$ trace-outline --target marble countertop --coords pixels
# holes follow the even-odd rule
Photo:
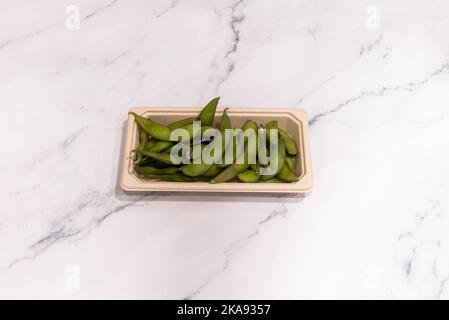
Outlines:
[[[449,1],[364,1],[182,0],[154,1],[92,0],[62,1],[2,1],[0,13],[0,137],[2,153],[0,160],[0,298],[95,298],[180,299],[415,298],[449,298],[449,32]],[[219,94],[224,105],[248,107],[296,107],[308,111],[315,186],[313,192],[305,198],[281,196],[238,196],[158,193],[143,195],[123,194],[118,185],[124,127],[128,109],[134,106],[200,106]]]

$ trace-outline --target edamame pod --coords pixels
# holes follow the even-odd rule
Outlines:
[[[147,142],[145,146],[144,151],[150,151],[150,150],[154,145],[157,141],[153,139],[150,138]]]
[[[209,168],[209,170],[204,173],[204,176],[209,177],[214,177],[219,174],[222,170],[221,168],[220,168],[215,164]]]
[[[154,138],[158,140],[169,141],[170,141],[170,135],[172,130],[166,126],[164,126],[155,122],[151,121],[151,120],[138,115],[134,113],[130,113],[134,116],[135,120],[138,124],[149,136]]]
[[[295,157],[287,156],[285,160],[286,163],[293,172],[296,172],[297,165],[296,164],[296,159],[294,158]]]
[[[259,183],[282,183],[283,181],[278,178],[274,177],[272,178],[271,178],[267,180],[259,180]]]
[[[277,120],[273,120],[269,122],[265,125],[265,127],[267,130],[274,129],[278,129],[278,122]]]
[[[242,128],[243,131],[245,131],[249,129],[253,129],[257,135],[258,126],[257,123],[251,120],[246,120]]]
[[[254,161],[257,157],[258,149],[258,127],[257,123],[251,120],[247,120],[244,124],[242,128],[243,132],[247,132],[247,130],[253,130],[255,136],[254,137],[255,145],[249,144],[249,139],[245,136],[246,149],[247,147],[248,149],[248,160],[250,159],[254,159]]]
[[[283,139],[278,139],[278,146],[277,159],[274,160],[277,161],[277,166],[276,171],[271,174],[261,176],[262,181],[263,180],[267,180],[272,178],[276,176],[282,168],[284,166],[285,160],[286,155],[285,146]]]
[[[199,119],[202,123],[199,134],[203,135],[205,131],[212,127],[219,97],[209,102],[201,111],[198,116],[178,120],[167,125],[163,125],[136,114],[132,113],[139,129],[139,146],[137,147],[134,168],[137,175],[144,179],[152,179],[164,181],[183,182],[208,181],[212,183],[219,183],[238,179],[240,181],[246,183],[281,183],[297,181],[302,172],[301,163],[296,161],[294,156],[298,154],[298,147],[295,141],[286,130],[278,127],[278,120],[273,120],[266,123],[267,141],[270,142],[270,134],[274,129],[278,129],[277,144],[275,148],[276,152],[275,156],[268,165],[261,166],[257,161],[258,151],[258,135],[259,125],[251,120],[246,120],[241,130],[247,133],[244,137],[244,149],[237,148],[235,141],[237,138],[233,136],[234,143],[228,145],[224,135],[226,129],[232,129],[231,121],[228,114],[228,108],[224,109],[222,116],[216,127],[222,134],[222,150],[233,151],[233,156],[228,158],[234,162],[230,164],[215,164],[195,163],[174,165],[171,161],[171,153],[173,146],[178,142],[169,140],[173,130],[181,128],[187,130],[190,139],[184,142],[183,151],[191,150],[187,156],[192,160],[194,148],[197,157],[197,147],[202,149],[208,146],[212,147],[211,142],[202,141],[193,135],[194,121]],[[253,138],[249,136],[247,130],[254,130],[256,141],[256,147],[252,144]],[[260,172],[263,168],[271,170],[268,175],[261,176]],[[209,149],[210,156],[219,149]],[[219,154],[217,159],[223,159],[224,154]],[[257,162],[249,164],[250,160]]]
[[[151,179],[164,181],[177,182],[191,182],[204,181],[208,181],[208,179],[203,177],[190,177],[177,173],[179,174],[161,175],[143,175],[142,177],[147,179]]]
[[[147,157],[141,162],[140,167],[150,166],[159,169],[167,168],[168,167],[173,166],[173,164],[169,164],[160,162],[154,159],[150,158]]]
[[[249,168],[248,159],[248,150],[246,145],[245,144],[244,153],[244,163],[242,164],[233,164],[225,168],[223,171],[210,181],[212,183],[218,183],[225,182],[231,180],[235,178],[241,173],[245,171]]]
[[[284,129],[280,128],[278,128],[280,137],[284,140],[284,141],[287,153],[291,155],[296,155],[298,151],[298,149],[296,143]]]
[[[243,182],[250,183],[254,183],[258,181],[259,179],[259,173],[253,170],[247,170],[239,174],[238,175],[239,180]]]
[[[187,164],[182,167],[181,169],[182,173],[188,176],[194,177],[199,176],[204,174],[211,168],[213,164],[206,164],[204,163],[196,164],[190,163],[192,164]]]
[[[202,175],[207,173],[211,168],[215,164],[211,163],[208,164],[204,163],[190,163],[182,167],[181,170],[185,175],[194,177]],[[229,118],[227,114],[226,108],[223,113],[222,119],[221,119],[219,127],[222,134],[222,154],[226,146],[224,139],[224,133],[226,129],[231,129],[231,123]]]
[[[168,128],[172,129],[176,129],[182,127],[191,123],[196,119],[194,117],[190,117],[188,118],[182,119],[171,123],[171,124],[168,125]]]
[[[253,170],[258,172],[260,167],[258,163],[254,163],[256,164],[250,164],[250,168]]]
[[[227,108],[225,108],[219,124],[219,128],[218,129],[223,132],[227,129],[231,129],[232,127],[232,126],[228,113],[227,113],[229,109]]]
[[[184,126],[181,128],[187,130],[187,131],[189,135],[191,140],[195,138],[194,133],[193,123]],[[204,135],[204,132],[213,127],[207,126],[201,126],[200,131],[202,136],[203,133]]]
[[[256,149],[258,146],[258,128],[257,123],[251,120],[247,120],[244,124],[242,128],[242,129],[244,133],[248,131],[246,130],[253,130],[255,137],[256,145],[255,143]],[[248,140],[248,139],[245,135],[245,142],[249,141]],[[256,150],[257,153],[257,149]]]
[[[212,126],[214,118],[217,105],[220,98],[221,97],[217,97],[213,99],[202,109],[202,110],[199,115],[199,120],[201,121],[201,125],[204,126]]]
[[[166,154],[153,152],[149,151],[143,151],[137,150],[138,153],[140,153],[145,156],[166,164],[172,164],[170,157],[170,154]]]
[[[174,146],[171,146],[165,149],[166,150],[161,151],[161,153],[168,154],[170,154],[173,147]]]
[[[220,183],[228,181],[233,179],[246,170],[250,166],[247,164],[234,164],[227,167],[219,174],[210,181],[210,183]]]
[[[271,135],[270,131],[274,129],[278,129],[278,121],[276,120],[274,120],[269,122],[265,125],[266,131],[266,141],[269,142],[270,140]]]
[[[204,174],[211,168],[213,164],[207,164],[203,163],[197,164],[190,163],[192,164],[187,164],[182,167],[181,170],[183,174],[194,177],[199,176]]]
[[[290,168],[287,164],[284,164],[283,166],[277,175],[277,179],[278,178],[283,181],[288,182],[293,182],[297,181],[298,177],[296,175]]]
[[[135,171],[139,174],[161,175],[175,174],[179,172],[179,168],[177,167],[158,168],[147,166],[143,167],[135,167]]]
[[[148,136],[146,132],[139,127],[139,148],[137,149],[144,151],[148,140]],[[136,155],[136,162],[137,164],[141,162],[143,158],[142,154],[138,153]]]
[[[146,151],[154,152],[158,153],[164,151],[175,143],[168,141],[157,141],[152,147],[148,148],[148,150]]]

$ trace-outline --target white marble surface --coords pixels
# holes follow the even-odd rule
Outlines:
[[[0,298],[193,298],[363,298],[449,298],[449,18],[449,1],[353,1],[198,0],[148,1],[140,0],[12,1],[0,0],[0,177]],[[246,106],[301,107],[309,113],[315,189],[307,198],[173,194],[125,195],[118,187],[118,173],[124,123],[129,108],[136,105],[199,106],[218,94],[226,105]],[[80,29],[71,29],[72,13],[70,3],[80,8]]]

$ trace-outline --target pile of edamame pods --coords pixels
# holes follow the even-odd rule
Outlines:
[[[157,123],[150,119],[132,113],[137,124],[139,135],[139,146],[133,151],[134,169],[139,178],[146,179],[176,182],[193,182],[200,181],[212,183],[219,183],[237,181],[248,183],[289,183],[297,181],[301,169],[296,160],[298,152],[298,147],[287,131],[278,127],[278,121],[274,120],[263,125],[251,120],[247,120],[242,127],[243,131],[250,129],[257,130],[263,127],[268,133],[273,129],[278,129],[278,141],[276,147],[277,153],[276,157],[277,165],[275,171],[264,175],[260,175],[260,169],[268,167],[259,163],[257,151],[250,151],[245,144],[244,160],[239,163],[234,158],[234,162],[228,164],[220,163],[202,163],[174,164],[170,156],[171,150],[177,142],[169,140],[173,130],[180,128],[187,130],[192,138],[193,134],[193,122],[197,120],[201,121],[201,133],[208,129],[213,127],[216,109],[219,101],[219,97],[211,100],[201,111],[198,116],[184,119],[165,125]],[[226,109],[215,128],[224,133],[225,129],[234,129]],[[255,152],[252,158],[258,161],[250,165],[247,160],[250,156],[249,152]],[[206,144],[211,142],[201,142]]]

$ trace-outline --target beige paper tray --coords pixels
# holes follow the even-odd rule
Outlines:
[[[138,133],[136,124],[133,116],[129,114],[125,150],[123,157],[121,184],[122,189],[126,191],[183,191],[187,192],[262,193],[306,193],[312,190],[312,176],[309,143],[308,138],[308,122],[306,112],[299,109],[270,109],[229,107],[228,113],[234,127],[241,127],[246,119],[250,119],[263,124],[271,120],[278,120],[279,126],[287,130],[298,144],[299,152],[297,156],[297,162],[302,166],[302,172],[299,180],[294,183],[250,183],[232,182],[216,184],[210,184],[206,182],[173,182],[142,180],[137,177],[133,171],[133,165],[130,151],[138,147]],[[129,111],[148,117],[159,123],[166,124],[187,117],[197,116],[201,108],[171,108],[149,107],[136,107]],[[221,117],[223,109],[216,111],[216,121]]]

